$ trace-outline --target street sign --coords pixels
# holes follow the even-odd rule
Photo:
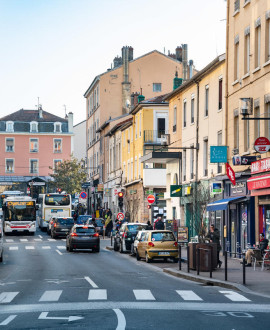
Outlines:
[[[171,185],[170,188],[170,197],[181,197],[182,195],[182,185]]]
[[[226,146],[210,146],[210,163],[226,163],[227,161],[227,151],[228,147]]]
[[[257,152],[261,153],[265,153],[269,151],[270,147],[270,141],[265,137],[260,137],[256,139],[254,143],[254,148]]]
[[[125,216],[124,215],[122,212],[119,212],[117,215],[117,219],[120,221],[124,219]]]
[[[155,201],[155,196],[153,195],[148,195],[147,200],[149,204],[153,204]]]
[[[236,184],[235,175],[235,173],[231,167],[227,162],[226,165],[226,172],[228,177],[234,186]]]
[[[85,192],[81,192],[79,198],[84,199],[88,198],[87,197],[87,193]]]

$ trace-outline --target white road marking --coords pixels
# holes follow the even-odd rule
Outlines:
[[[66,239],[60,239],[65,242],[66,242]]]
[[[42,246],[42,249],[51,249],[51,247],[49,246]]]
[[[8,243],[14,242],[14,240],[12,239],[6,239],[5,241]]]
[[[41,235],[38,236],[42,239],[44,237]]]
[[[250,301],[249,299],[238,293],[233,291],[218,291],[223,294],[229,299],[232,301],[236,302],[236,301],[240,302],[244,302],[245,300],[245,302]]]
[[[39,238],[40,239],[35,239],[33,240],[39,242],[43,240]]]
[[[98,286],[93,282],[95,281],[93,281],[88,277],[84,277],[87,282],[94,288],[98,288]]]
[[[90,289],[89,292],[88,300],[106,300],[107,298],[107,290],[103,289]]]
[[[0,303],[8,303],[12,301],[16,296],[19,292],[2,292],[0,295]]]
[[[18,250],[18,247],[14,246],[13,247],[9,247],[9,250]]]
[[[76,321],[85,318],[83,317],[77,316],[61,317],[50,317],[48,316],[48,312],[42,312],[39,317],[38,319],[60,320],[67,320],[68,322],[72,321]]]
[[[66,249],[66,247],[64,246],[57,246],[58,249]]]
[[[155,300],[155,299],[150,290],[133,290],[136,300]]]
[[[56,241],[56,239],[48,239],[48,241]]]
[[[32,250],[36,248],[33,246],[25,246],[26,251],[27,250]]]
[[[56,249],[56,251],[59,255],[63,255],[63,253]]]
[[[196,294],[191,290],[176,290],[176,292],[180,295],[183,300],[192,301],[202,301],[202,299]]]
[[[49,291],[45,291],[44,293],[39,300],[40,301],[58,301],[60,297],[61,293],[62,295],[62,290],[51,290]]]
[[[118,323],[116,330],[125,330],[126,326],[126,321],[125,317],[123,313],[120,309],[113,309],[113,310],[116,314],[117,315]]]
[[[17,315],[10,315],[9,317],[2,322],[1,321],[0,326],[3,326],[7,325],[16,318]]]
[[[20,239],[21,242],[28,242],[28,239]]]

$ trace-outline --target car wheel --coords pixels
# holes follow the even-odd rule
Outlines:
[[[94,251],[98,253],[100,252],[100,246],[98,246]]]
[[[73,248],[70,244],[69,248],[69,252],[73,252]]]
[[[66,251],[69,251],[69,248],[67,244],[66,247]]]
[[[136,254],[136,258],[139,262],[141,260],[141,256],[140,258],[139,254],[137,250]]]
[[[151,258],[150,260],[149,256],[147,252],[145,256],[146,263],[150,263],[151,262]]]
[[[0,257],[0,262],[3,262],[3,252]]]
[[[115,240],[114,243],[114,251],[118,251],[119,249],[118,245],[117,244]]]
[[[173,262],[176,263],[180,262],[179,261],[179,258],[173,258]]]

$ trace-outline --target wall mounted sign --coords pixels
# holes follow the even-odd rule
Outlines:
[[[256,161],[251,164],[251,174],[254,174],[264,172],[270,171],[270,158],[266,158],[264,159],[263,159]]]
[[[254,148],[257,152],[261,153],[265,153],[269,151],[270,147],[270,141],[265,137],[260,137],[256,139],[254,143]]]
[[[210,146],[210,163],[226,163],[227,161],[227,146]]]
[[[231,167],[227,162],[226,165],[226,173],[228,177],[234,186],[236,184],[235,175],[235,173]]]

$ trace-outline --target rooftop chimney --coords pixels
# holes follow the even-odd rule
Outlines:
[[[183,77],[184,81],[186,81],[188,77],[188,49],[188,45],[186,44],[182,44],[182,55],[183,71]]]
[[[70,112],[68,114],[68,131],[69,133],[73,133],[73,114],[74,113]]]
[[[39,105],[38,108],[39,114],[39,118],[43,118],[43,112],[42,105]]]

